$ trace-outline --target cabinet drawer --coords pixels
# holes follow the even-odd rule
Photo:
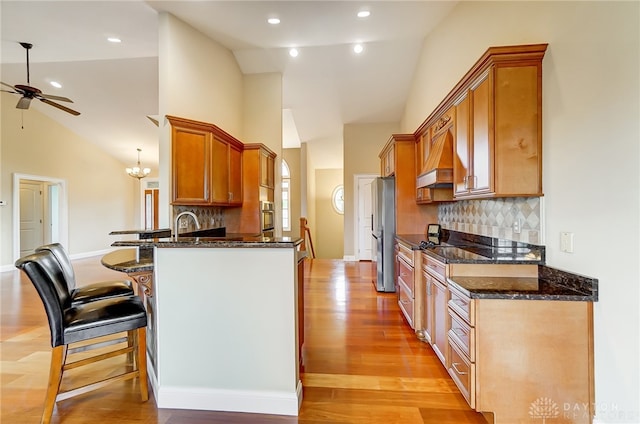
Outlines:
[[[463,319],[467,324],[471,326],[475,326],[475,321],[474,304],[469,297],[458,291],[453,285],[454,284],[449,284],[449,288],[450,296],[448,303],[449,307]]]
[[[450,328],[448,334],[449,339],[457,344],[457,346],[470,362],[475,362],[475,329],[458,317],[456,313],[449,309],[450,323]]]
[[[398,277],[406,286],[409,291],[410,297],[413,298],[414,296],[414,268],[407,263],[402,256],[399,256],[398,265]]]
[[[465,356],[457,349],[456,345],[449,340],[447,347],[448,353],[447,357],[449,362],[447,365],[448,372],[471,408],[475,408],[475,364],[468,361]]]
[[[411,293],[404,283],[401,281],[399,284],[398,303],[400,308],[408,322],[411,328],[413,329],[413,311],[414,301]]]
[[[401,257],[412,267],[414,267],[413,250],[409,247],[405,245],[402,243],[398,242],[397,244],[398,248],[398,252]]]
[[[432,275],[440,280],[440,281],[445,282],[446,268],[445,264],[437,260],[426,254],[423,254],[423,269],[428,272]]]

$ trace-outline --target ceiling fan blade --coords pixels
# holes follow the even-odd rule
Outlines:
[[[31,98],[27,97],[22,97],[18,102],[16,108],[21,109],[29,109]]]
[[[65,97],[40,93],[42,94],[38,94],[38,96],[48,99],[61,101],[73,103],[74,102],[70,99]]]
[[[0,81],[0,85],[1,84],[10,88],[14,90],[16,90],[16,88],[15,87],[11,85]]]
[[[78,112],[74,110],[49,100],[45,98],[40,98],[41,101],[73,115],[76,116],[80,115],[80,112]]]

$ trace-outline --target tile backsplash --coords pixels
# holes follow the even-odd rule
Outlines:
[[[220,207],[209,207],[187,206],[173,206],[174,217],[184,211],[192,211],[198,218],[198,220],[202,229],[217,228],[225,226],[223,209]],[[192,231],[196,230],[195,225],[192,219],[186,219],[188,227],[186,230],[182,230],[181,232]]]
[[[516,198],[502,198],[475,200],[465,200],[440,204],[438,208],[439,224],[445,229],[496,238],[506,239],[516,241],[538,245],[542,245],[542,230],[541,225],[542,197],[518,197]],[[520,233],[513,232],[515,219],[520,221]]]

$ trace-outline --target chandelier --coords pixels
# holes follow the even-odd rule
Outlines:
[[[137,161],[137,165],[133,167],[127,167],[126,170],[127,174],[132,177],[139,179],[141,179],[147,176],[150,172],[150,168],[141,168],[140,163],[140,154],[141,150],[139,147],[137,150],[138,159]]]

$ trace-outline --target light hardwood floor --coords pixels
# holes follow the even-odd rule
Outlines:
[[[485,423],[483,417],[470,409],[430,347],[418,340],[403,319],[397,305],[395,294],[381,294],[376,292],[371,281],[374,270],[371,264],[316,259],[305,261],[305,323],[306,331],[304,353],[305,366],[303,375],[304,397],[299,417],[294,417],[203,411],[157,409],[153,397],[146,403],[140,403],[137,381],[116,383],[104,389],[57,403],[52,423],[72,424],[112,422],[127,424],[279,423],[315,424],[320,423],[446,424]],[[0,273],[1,315],[0,423],[29,424],[39,423],[47,381],[50,350],[49,331],[44,310],[35,290],[29,280],[17,271]],[[98,257],[73,261],[80,282],[123,278],[123,274],[108,270],[100,265]],[[93,371],[80,369],[69,378],[74,382],[80,381]],[[110,366],[124,366],[123,359],[116,359]]]

